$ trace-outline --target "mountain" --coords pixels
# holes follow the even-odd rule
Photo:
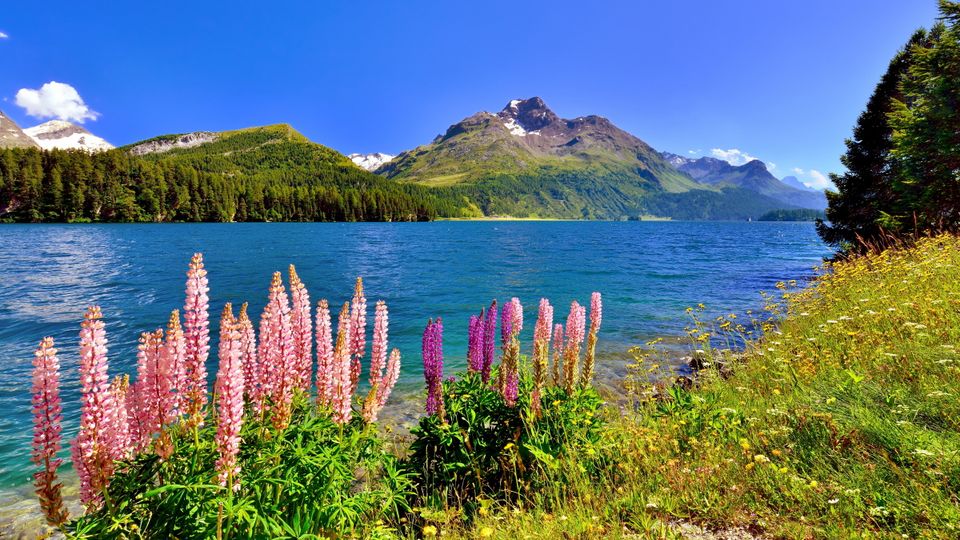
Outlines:
[[[702,184],[720,187],[724,186],[737,187],[769,197],[782,203],[787,207],[803,208],[819,210],[825,209],[827,204],[825,195],[821,192],[808,189],[798,189],[779,180],[770,173],[763,162],[759,160],[753,160],[743,165],[737,166],[716,158],[704,157],[694,159],[663,152],[662,156],[679,170]]]
[[[29,136],[42,148],[46,150],[57,149],[79,149],[89,151],[102,151],[114,148],[115,147],[103,139],[91,133],[82,127],[66,121],[58,120],[52,120],[45,123],[22,130]]]
[[[499,113],[480,112],[452,125],[430,143],[402,153],[374,172],[399,181],[452,189],[485,215],[605,219],[618,219],[657,216],[685,219],[746,219],[783,206],[783,202],[734,186],[714,186],[700,183],[679,171],[644,141],[619,128],[606,118],[592,115],[565,120],[549,109],[540,97],[510,101]]]
[[[665,162],[655,150],[638,138],[618,128],[606,118],[591,115],[570,119],[559,118],[538,96],[524,100],[512,100],[498,113],[480,112],[451,126],[429,144],[404,152],[376,172],[389,177],[432,185],[447,185],[478,181],[490,175],[556,172],[577,172],[620,173],[633,176],[642,184],[669,192],[681,192],[699,187]]]
[[[7,117],[0,110],[0,148],[35,148],[39,146],[35,141],[20,128],[17,124]]]
[[[396,156],[378,152],[376,153],[365,154],[353,153],[346,156],[357,165],[362,168],[368,171],[374,171],[386,163],[394,159]]]
[[[817,192],[819,190],[810,187],[803,183],[795,176],[786,176],[780,179],[783,183],[791,187],[805,191]]]

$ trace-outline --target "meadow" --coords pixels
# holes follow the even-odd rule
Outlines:
[[[376,421],[399,371],[399,353],[387,355],[387,309],[378,304],[372,334],[368,391],[357,392],[366,337],[350,328],[365,327],[366,302],[361,284],[341,310],[335,340],[328,303],[318,305],[316,328],[306,326],[309,294],[291,269],[291,308],[279,273],[274,278],[258,344],[249,317],[224,309],[221,321],[220,370],[212,397],[197,387],[207,285],[201,259],[192,261],[182,330],[172,317],[167,333],[145,334],[137,382],[107,378],[96,310],[85,318],[81,362],[85,400],[79,442],[72,449],[79,464],[85,515],[66,518],[56,485],[59,404],[54,391],[60,379],[51,342],[39,345],[35,375],[37,485],[48,520],[75,538],[267,538],[372,537],[527,538],[678,537],[688,525],[723,534],[785,538],[953,538],[960,529],[960,404],[957,379],[960,374],[960,238],[944,235],[825,266],[812,286],[781,283],[761,313],[702,320],[705,306],[691,307],[688,332],[698,373],[691,379],[668,370],[668,353],[656,340],[636,348],[623,396],[602,396],[591,385],[603,309],[599,293],[584,307],[574,301],[565,324],[553,324],[553,306],[541,299],[530,357],[519,355],[524,312],[517,299],[470,317],[467,373],[443,373],[443,323],[432,319],[424,331],[422,358],[427,392],[426,413],[409,435],[396,435]],[[307,362],[316,333],[317,383]],[[185,372],[169,363],[184,348]]]

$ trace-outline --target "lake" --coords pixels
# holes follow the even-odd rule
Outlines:
[[[735,222],[437,222],[429,223],[0,225],[0,460],[0,487],[11,488],[29,483],[31,427],[30,398],[32,352],[41,338],[52,335],[61,351],[66,438],[74,435],[79,414],[77,347],[79,324],[86,306],[99,303],[105,316],[112,374],[134,373],[138,333],[164,326],[171,310],[183,306],[185,273],[192,253],[203,252],[210,282],[212,337],[224,302],[250,302],[253,321],[258,321],[272,273],[295,264],[314,301],[327,297],[335,307],[350,298],[355,277],[363,275],[368,299],[368,337],[376,299],[386,299],[390,312],[390,343],[403,353],[403,369],[396,399],[411,398],[421,391],[420,336],[428,317],[444,317],[447,372],[464,368],[468,317],[495,298],[501,302],[517,295],[525,306],[524,344],[529,349],[539,298],[548,297],[556,308],[555,320],[564,322],[572,299],[588,304],[591,291],[603,292],[604,314],[599,346],[600,368],[616,371],[625,364],[625,351],[654,337],[682,335],[687,321],[685,307],[701,303],[718,312],[741,312],[762,307],[759,291],[771,291],[777,281],[808,278],[829,250],[820,242],[811,223]],[[212,350],[209,371],[214,375],[216,353]]]

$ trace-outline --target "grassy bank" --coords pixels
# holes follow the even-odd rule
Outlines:
[[[676,536],[676,522],[692,522],[709,529],[728,531],[737,527],[759,534],[785,538],[838,537],[907,537],[956,538],[960,531],[960,239],[946,236],[922,241],[915,248],[892,251],[834,265],[811,288],[792,292],[785,286],[781,298],[771,298],[770,310],[786,319],[763,339],[750,342],[745,354],[737,356],[707,349],[707,356],[724,355],[733,373],[707,368],[694,389],[665,388],[666,399],[651,399],[652,386],[636,385],[634,406],[628,413],[615,415],[597,444],[548,470],[554,486],[526,495],[519,505],[485,507],[468,527],[435,511],[428,517],[440,533],[468,538],[615,537],[639,534],[643,537]],[[691,328],[691,335],[707,344],[738,333],[738,321],[725,318]],[[637,351],[636,377],[642,380],[659,370],[656,353]]]

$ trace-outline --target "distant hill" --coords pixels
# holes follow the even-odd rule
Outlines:
[[[742,188],[771,198],[791,207],[825,210],[827,204],[825,195],[821,192],[807,188],[802,189],[789,185],[773,176],[761,160],[753,160],[741,166],[732,165],[726,161],[710,157],[704,157],[693,159],[669,153],[662,153],[663,157],[680,171],[685,173],[698,182],[717,187],[727,186]]]
[[[338,152],[313,142],[286,124],[229,131],[166,135],[105,152],[63,151],[42,151],[36,148],[0,148],[0,179],[13,179],[0,183],[0,221],[408,221],[427,220],[442,216],[463,216],[468,205],[461,197],[413,184],[401,184],[369,173]]]
[[[472,201],[486,214],[504,214],[523,216],[614,219],[650,215],[687,219],[746,219],[783,206],[783,201],[730,184],[714,185],[699,182],[677,169],[648,144],[602,117],[593,115],[567,119],[559,117],[538,97],[510,101],[499,113],[480,112],[452,125],[430,143],[402,153],[374,172],[392,179],[435,187],[452,187]]]

